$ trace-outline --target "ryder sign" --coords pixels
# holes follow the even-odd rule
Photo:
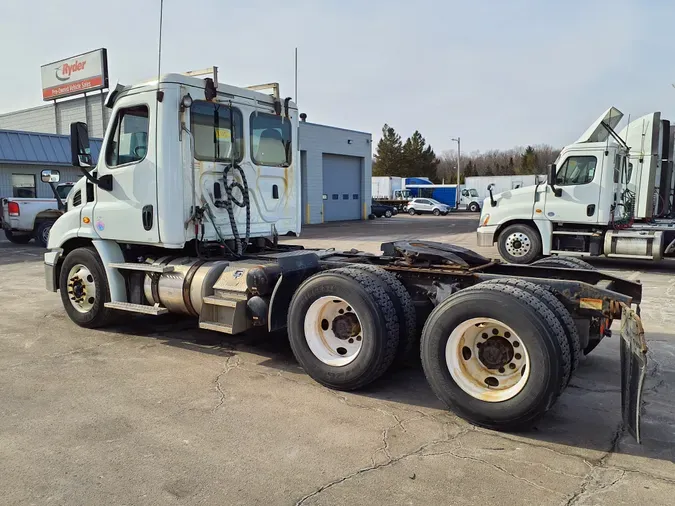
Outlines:
[[[107,50],[104,48],[45,65],[41,67],[41,73],[43,100],[48,101],[64,97],[101,89],[108,87]]]

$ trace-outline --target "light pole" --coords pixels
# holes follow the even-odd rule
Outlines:
[[[460,175],[461,153],[461,137],[453,138],[451,140],[457,143],[458,161],[457,159],[457,177],[456,198],[456,208],[459,208],[460,198]]]

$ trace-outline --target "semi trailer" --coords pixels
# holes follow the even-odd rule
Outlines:
[[[295,357],[311,378],[331,389],[354,390],[365,387],[412,353],[420,353],[423,369],[431,389],[451,410],[472,423],[500,430],[521,430],[533,425],[552,407],[569,382],[582,357],[608,335],[612,321],[620,319],[623,415],[626,428],[639,440],[641,395],[646,365],[646,347],[639,312],[642,285],[603,273],[574,260],[552,259],[537,265],[511,265],[489,260],[469,250],[448,244],[418,240],[393,241],[382,245],[380,256],[357,251],[311,250],[278,242],[278,237],[301,234],[297,106],[289,98],[282,99],[275,85],[270,93],[218,83],[216,78],[169,74],[147,83],[112,88],[105,101],[112,114],[98,162],[93,166],[86,123],[71,124],[72,161],[84,174],[67,197],[66,212],[53,223],[45,256],[46,289],[59,293],[65,312],[74,323],[85,328],[101,328],[132,312],[151,319],[172,312],[193,317],[199,328],[232,335],[258,328],[269,331],[286,330]],[[59,172],[45,169],[43,180],[55,182]]]
[[[542,256],[556,255],[651,260],[657,261],[675,255],[675,210],[673,198],[675,179],[673,169],[673,142],[675,131],[658,111],[631,121],[619,133],[615,130],[624,115],[613,106],[597,119],[576,142],[563,148],[555,163],[550,166],[547,179],[538,181],[535,185],[497,193],[493,187],[484,202],[477,232],[479,246],[492,246],[496,241],[501,256],[509,263],[530,263]]]

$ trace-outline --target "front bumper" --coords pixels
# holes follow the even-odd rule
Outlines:
[[[620,351],[621,363],[622,418],[624,426],[639,444],[641,439],[640,430],[642,400],[647,364],[647,348],[641,319],[636,312],[626,305],[622,303]]]
[[[57,273],[57,265],[62,253],[58,251],[48,251],[45,255],[44,265],[45,267],[45,279],[46,289],[52,292],[56,292],[58,288]]]
[[[477,245],[480,247],[492,247],[495,241],[495,237],[497,230],[497,225],[491,226],[482,226],[478,227],[477,232]]]

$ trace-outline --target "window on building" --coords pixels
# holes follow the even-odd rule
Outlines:
[[[108,167],[115,167],[143,160],[147,154],[148,147],[149,115],[147,106],[142,105],[119,110],[115,119],[114,128],[106,148],[106,163]]]
[[[562,165],[558,170],[556,177],[556,184],[561,186],[570,185],[581,185],[591,183],[594,177],[597,163],[597,158],[594,156],[573,156],[566,159]]]
[[[12,174],[12,196],[15,198],[36,198],[36,179],[35,175],[25,174]]]
[[[251,156],[253,161],[259,165],[276,166],[286,166],[290,165],[292,158],[291,152],[292,148],[291,123],[289,119],[284,117],[271,114],[253,112],[250,117],[251,133]]]
[[[195,158],[199,160],[228,162],[233,159],[238,162],[242,160],[244,151],[243,136],[243,116],[239,110],[225,105],[202,101],[195,101],[191,108],[191,129],[194,139]],[[235,139],[234,144],[232,140],[233,131]]]

